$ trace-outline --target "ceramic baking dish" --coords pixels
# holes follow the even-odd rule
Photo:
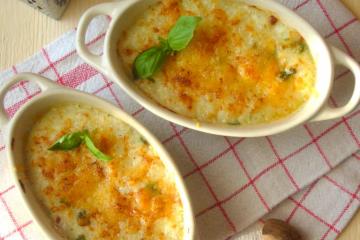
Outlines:
[[[138,131],[149,143],[153,147],[160,157],[166,167],[174,176],[175,182],[183,205],[184,213],[184,239],[189,240],[194,239],[194,217],[188,194],[181,176],[174,163],[171,157],[159,141],[143,126],[133,118],[115,106],[95,96],[68,88],[62,87],[47,79],[38,75],[27,73],[20,73],[9,80],[0,88],[0,123],[5,140],[6,148],[6,156],[10,163],[10,169],[16,185],[20,192],[25,204],[36,223],[37,223],[47,239],[64,239],[54,227],[51,220],[35,197],[31,189],[31,184],[26,176],[25,153],[25,146],[28,135],[37,117],[48,110],[52,107],[64,103],[76,103],[88,105],[99,109],[121,120]],[[40,87],[42,92],[27,102],[19,109],[10,121],[4,109],[4,97],[10,87],[23,80],[28,80],[37,83]]]
[[[315,85],[316,90],[319,94],[314,95],[305,103],[303,107],[293,114],[286,118],[266,124],[253,125],[247,126],[232,126],[224,124],[199,123],[191,119],[179,115],[161,106],[151,99],[143,94],[135,85],[131,76],[126,73],[117,55],[117,46],[121,36],[121,32],[132,24],[143,12],[148,6],[154,4],[158,0],[124,0],[115,2],[100,4],[88,9],[81,18],[78,27],[76,43],[76,47],[79,54],[85,61],[100,71],[113,80],[128,94],[135,100],[147,109],[157,115],[167,120],[186,127],[200,131],[224,136],[247,137],[254,137],[271,135],[282,132],[309,121],[318,121],[331,119],[341,117],[350,112],[356,107],[360,99],[360,68],[356,61],[338,49],[332,46],[328,46],[322,37],[304,20],[292,11],[280,4],[272,0],[239,0],[239,2],[243,2],[271,12],[279,19],[298,31],[304,38],[308,45],[316,64],[317,73],[317,77]],[[329,97],[332,89],[334,78],[334,67],[341,64],[351,70],[355,77],[355,82],[353,94],[346,105],[338,108],[331,108],[327,103]],[[85,36],[87,28],[91,20],[98,15],[109,15],[112,19],[108,30],[106,34],[103,52],[101,56],[94,55],[87,48],[85,42]]]

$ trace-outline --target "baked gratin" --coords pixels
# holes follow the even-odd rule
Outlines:
[[[229,124],[234,125],[243,125],[267,123],[287,117],[301,108],[314,92],[314,85],[316,77],[316,68],[310,51],[303,37],[295,30],[289,27],[272,13],[247,4],[240,0],[163,0],[149,7],[130,28],[123,32],[118,45],[118,54],[129,75],[132,75],[135,60],[137,56],[152,47],[160,44],[161,40],[166,38],[171,28],[181,16],[199,16],[201,19],[188,46],[184,49],[168,56],[162,66],[150,79],[133,79],[137,87],[149,97],[160,105],[178,114],[200,122]]]
[[[138,132],[120,120],[98,109],[86,105],[66,104],[51,109],[38,119],[32,129],[28,139],[26,152],[27,160],[27,174],[37,197],[51,217],[56,227],[69,240],[95,240],[106,239],[110,240],[137,239],[168,240],[183,239],[183,209],[180,197],[172,174],[166,168],[155,151]],[[62,136],[70,132],[83,131],[86,128],[95,145],[105,154],[111,157],[111,161],[102,161],[93,156],[84,144],[69,151],[52,151],[48,148]]]

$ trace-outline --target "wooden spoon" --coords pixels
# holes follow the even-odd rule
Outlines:
[[[262,230],[262,239],[265,240],[301,240],[301,237],[297,230],[288,224],[283,221],[275,219],[268,219],[270,220],[266,220]]]

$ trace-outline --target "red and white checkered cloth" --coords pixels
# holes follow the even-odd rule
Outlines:
[[[339,120],[308,124],[282,134],[265,138],[243,139],[214,136],[186,129],[160,119],[144,109],[132,100],[115,84],[81,60],[75,51],[75,29],[46,47],[29,59],[0,74],[0,85],[17,72],[31,72],[38,73],[56,81],[61,84],[100,96],[115,104],[134,116],[158,136],[175,159],[184,177],[192,198],[200,235],[205,240],[230,238],[259,219],[264,219],[268,216],[282,218],[299,228],[307,239],[335,239],[356,211],[360,202],[360,123],[360,109]],[[360,23],[338,0],[283,0],[282,2],[307,19],[327,40],[358,60],[360,59]],[[21,202],[9,175],[8,163],[4,156],[3,141],[0,137],[0,239],[43,239]],[[28,82],[20,83],[7,94],[5,106],[11,117],[22,104],[41,92],[37,86]],[[335,90],[331,99],[332,105],[342,105],[351,90],[351,74],[343,68],[338,68],[335,84]],[[88,45],[95,53],[101,53],[105,30],[110,20],[105,17],[99,17],[91,25],[88,34]]]

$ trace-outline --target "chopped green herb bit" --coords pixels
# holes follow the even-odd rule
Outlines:
[[[159,191],[158,187],[156,183],[150,183],[148,184],[147,184],[145,188],[149,190],[153,193],[156,194],[160,194],[160,189]]]
[[[74,240],[86,240],[86,239],[84,235],[80,235]]]
[[[70,204],[68,200],[64,198],[61,198],[60,201],[61,204],[68,206],[70,206]]]
[[[295,74],[297,73],[295,72],[297,72],[295,68],[289,68],[291,69],[286,69],[280,72],[279,77],[282,80],[287,80]]]
[[[147,140],[145,138],[141,137],[140,136],[140,141],[145,144],[148,145],[149,144]]]
[[[235,125],[240,125],[242,124],[238,121],[232,121],[234,122],[229,122],[226,124],[231,125],[237,126]]]
[[[82,211],[78,212],[77,217],[77,222],[79,226],[86,226],[90,225],[90,219],[87,215],[86,211],[84,210],[80,210]]]
[[[87,216],[87,214],[85,210],[82,210],[78,212],[77,217],[79,218],[83,218]]]
[[[306,43],[302,42],[301,44],[300,42],[299,49],[299,53],[301,53],[306,52],[304,51],[308,48],[307,47]]]

